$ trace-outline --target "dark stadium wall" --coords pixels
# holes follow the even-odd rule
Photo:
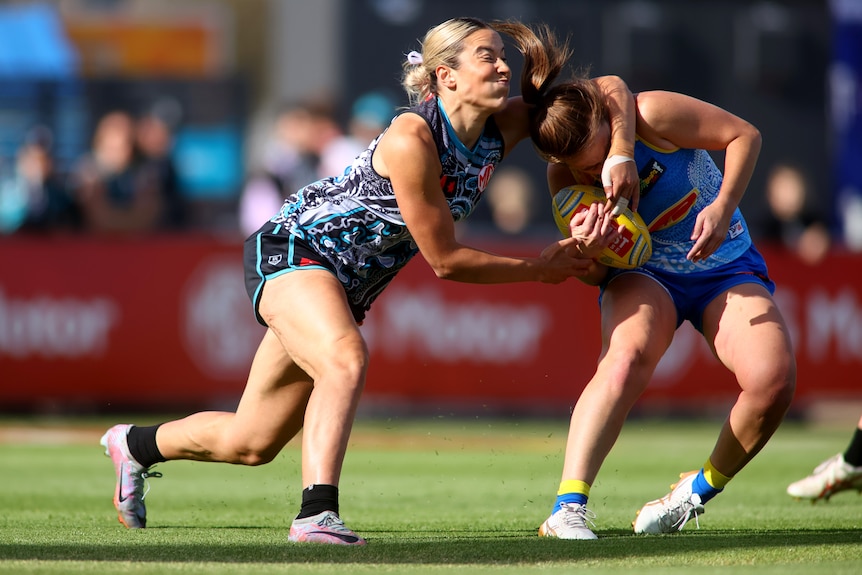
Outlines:
[[[799,164],[817,185],[818,207],[828,216],[832,192],[826,93],[830,48],[829,3],[804,1],[770,3],[741,0],[657,0],[649,3],[618,0],[564,2],[515,0],[503,2],[477,0],[344,1],[343,22],[345,53],[342,97],[348,102],[365,91],[384,89],[400,95],[399,74],[406,53],[417,48],[428,27],[455,16],[474,16],[486,19],[516,18],[526,22],[547,21],[560,36],[570,36],[575,66],[588,69],[591,75],[615,74],[625,78],[633,91],[663,89],[683,92],[714,103],[754,123],[763,132],[764,142],[758,167],[742,206],[752,219],[767,208],[761,192],[770,167],[779,163]],[[525,168],[540,181],[544,180],[543,168],[528,145],[521,145],[507,161]],[[511,46],[507,54],[517,74],[521,71],[519,54]]]

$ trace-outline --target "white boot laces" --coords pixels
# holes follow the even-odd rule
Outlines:
[[[591,528],[595,529],[595,524],[593,520],[597,517],[593,510],[587,509],[585,505],[563,503],[561,507],[568,512],[562,514],[562,520],[567,526],[575,528],[586,528],[588,523]]]

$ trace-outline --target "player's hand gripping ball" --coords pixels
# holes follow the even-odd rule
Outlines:
[[[601,263],[614,268],[631,269],[641,266],[649,260],[652,252],[652,245],[649,231],[641,216],[626,207],[614,219],[624,226],[621,237],[602,251],[597,259]],[[569,224],[575,214],[588,209],[595,202],[606,202],[606,196],[600,188],[583,185],[576,185],[563,188],[553,197],[553,213],[556,224],[565,237],[571,236]]]

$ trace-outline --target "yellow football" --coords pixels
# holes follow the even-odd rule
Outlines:
[[[604,249],[597,259],[600,263],[613,267],[627,269],[639,267],[648,261],[652,252],[651,238],[647,227],[640,215],[626,208],[614,219],[625,227],[619,240]],[[555,223],[566,238],[570,236],[569,222],[577,212],[589,209],[590,205],[596,202],[606,203],[606,196],[600,188],[584,185],[576,185],[563,188],[553,197],[553,212]]]

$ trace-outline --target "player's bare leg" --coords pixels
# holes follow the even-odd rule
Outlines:
[[[363,540],[344,527],[338,515],[338,485],[346,448],[365,378],[368,357],[363,338],[349,310],[342,287],[330,273],[319,270],[302,270],[267,281],[259,309],[269,326],[255,357],[244,393],[236,412],[203,412],[160,426],[156,434],[157,447],[165,459],[187,459],[257,465],[271,461],[304,424],[303,445],[303,508],[294,523],[302,528],[296,539],[291,529],[291,540],[363,544]],[[312,514],[320,520],[311,525],[305,525]],[[307,495],[312,485],[318,487],[312,496]]]
[[[733,288],[709,305],[704,315],[704,332],[717,357],[737,378],[741,391],[722,429],[710,459],[719,472],[729,477],[734,476],[761,450],[780,425],[793,398],[796,379],[796,365],[788,330],[781,313],[766,290],[757,284],[743,284]]]
[[[316,452],[308,459],[303,455],[303,480],[305,484],[326,483],[337,485],[347,441],[364,381],[367,357],[361,335],[347,308],[341,286],[328,272],[312,270],[288,274],[267,282],[260,306],[261,314],[270,326],[261,343],[251,368],[247,384],[236,413],[216,412],[200,413],[160,426],[157,436],[159,449],[167,459],[188,459],[256,465],[270,461],[305,423],[304,446]],[[321,417],[320,403],[327,404],[325,417]]]
[[[564,539],[596,539],[591,529],[593,514],[586,507],[590,489],[604,460],[617,439],[630,409],[646,387],[659,360],[671,342],[675,328],[676,311],[668,295],[656,282],[642,275],[628,274],[613,281],[604,294],[602,306],[602,329],[603,347],[596,373],[583,391],[572,413],[562,477],[556,500],[550,516],[540,527],[539,535]]]
[[[345,526],[339,514],[338,485],[348,441],[365,380],[368,363],[368,352],[363,338],[349,308],[343,288],[334,276],[328,272],[308,270],[279,277],[267,287],[270,291],[261,302],[260,311],[296,363],[313,379],[314,387],[307,404],[304,420],[302,473],[304,485],[302,506],[290,529],[289,541],[355,545],[363,545],[366,541]]]
[[[589,484],[593,483],[602,464],[618,438],[629,412],[648,384],[658,362],[671,343],[676,327],[676,311],[670,298],[662,287],[648,277],[637,274],[628,274],[614,280],[605,292],[602,305],[602,351],[596,373],[583,391],[572,413],[562,479],[579,479]]]
[[[670,533],[681,530],[692,518],[697,524],[698,516],[705,511],[704,505],[721,491],[727,484],[762,448],[780,424],[791,402],[795,386],[795,362],[787,330],[781,315],[765,288],[757,284],[747,283],[732,288],[709,304],[704,313],[704,335],[718,358],[737,378],[741,391],[721,431],[711,454],[701,469],[680,474],[680,481],[673,485],[670,493],[643,506],[636,516],[633,526],[635,533]]]
[[[272,331],[267,330],[257,350],[247,383],[236,412],[199,412],[182,419],[162,424],[158,429],[156,437],[159,450],[168,461],[180,459],[250,465],[260,465],[271,461],[280,451],[301,429],[306,406],[313,387],[309,376],[294,363]]]

